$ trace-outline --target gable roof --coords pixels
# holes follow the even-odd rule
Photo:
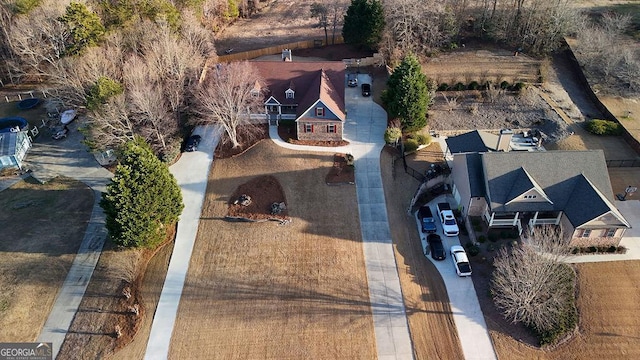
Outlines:
[[[452,154],[461,153],[478,152],[482,153],[490,150],[495,151],[498,141],[498,136],[481,130],[475,130],[470,132],[465,133],[445,139],[449,150]]]
[[[301,116],[305,111],[319,99],[339,117],[344,120],[345,114],[344,95],[345,67],[342,62],[333,61],[311,62],[256,61],[252,61],[265,83],[263,87],[267,89],[265,99],[272,97],[282,104],[298,105],[297,117]],[[295,86],[295,98],[287,99],[284,92],[291,86]]]
[[[492,211],[504,212],[527,211],[563,211],[575,228],[593,219],[610,211],[618,217],[624,220],[613,204],[613,194],[602,150],[585,151],[510,152],[489,152],[480,154],[488,204]],[[545,194],[550,202],[510,202],[517,192],[521,193],[532,188]]]

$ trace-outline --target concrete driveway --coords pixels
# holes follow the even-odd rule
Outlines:
[[[362,97],[360,87],[348,88],[345,92],[345,100],[347,112],[347,120],[344,136],[350,143],[351,152],[355,158],[355,177],[364,253],[375,332],[378,356],[378,360],[405,359],[413,359],[413,351],[410,336],[389,226],[380,170],[380,153],[384,145],[383,135],[387,125],[387,113],[369,97]],[[358,74],[358,84],[371,83],[372,79],[367,74]]]
[[[449,250],[452,245],[461,245],[458,237],[448,237],[444,235],[435,204],[453,199],[445,195],[437,197],[428,204],[436,219],[437,234],[441,236],[447,256],[445,260],[439,261],[433,260],[430,254],[424,256],[432,262],[438,270],[446,286],[453,315],[465,359],[493,359],[497,358],[471,278],[461,277],[456,274]],[[421,225],[416,213],[416,225],[421,238],[423,254],[428,247],[425,234],[421,232]]]

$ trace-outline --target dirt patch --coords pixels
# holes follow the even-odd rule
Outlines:
[[[94,358],[100,358],[112,355],[125,346],[132,342],[143,325],[152,320],[157,301],[144,299],[141,289],[148,264],[152,258],[166,246],[173,247],[173,241],[175,237],[175,225],[169,231],[166,241],[156,249],[120,249],[108,240],[103,250],[88,287],[60,351],[60,357],[70,357],[78,353]],[[137,305],[139,310],[138,315],[133,314],[132,309]],[[116,327],[120,327],[121,337],[116,337]],[[165,268],[158,271],[164,281]],[[145,304],[150,304],[151,308],[146,308]],[[126,293],[131,294],[127,299]],[[147,338],[149,333],[144,333]]]
[[[376,357],[375,339],[369,299],[355,189],[349,186],[327,187],[323,179],[334,161],[331,154],[293,151],[281,148],[269,141],[263,141],[240,156],[228,159],[217,159],[212,167],[198,232],[176,320],[169,358],[212,359],[242,358],[247,359],[371,359]],[[230,196],[239,185],[265,174],[275,177],[284,189],[291,222],[283,226],[272,222],[256,223],[233,223],[219,220],[227,214]]]
[[[338,153],[334,154],[333,161],[333,165],[326,177],[325,182],[330,185],[351,184],[355,184],[355,176],[354,167],[350,162],[352,163],[353,159],[350,161],[347,158],[347,154]]]
[[[226,49],[231,49],[236,52],[265,48],[274,45],[314,39],[325,39],[324,30],[315,26],[318,21],[310,16],[310,7],[314,0],[274,0],[268,2],[265,6],[261,7],[260,12],[249,19],[239,19],[232,25],[226,28],[216,36],[216,46],[219,55],[223,55]],[[342,29],[338,29],[336,34],[340,34]]]
[[[533,89],[524,89],[520,92],[497,91],[494,96],[486,91],[449,91],[437,92],[432,106],[429,111],[429,126],[433,131],[452,130],[463,132],[475,129],[497,130],[506,128],[513,129],[521,128],[530,129],[538,129],[547,136],[547,140],[553,142],[568,136],[569,132],[568,126]]]
[[[259,176],[239,186],[230,197],[229,204],[228,216],[235,217],[242,217],[255,220],[274,218],[287,219],[288,212],[286,208],[278,214],[272,214],[272,204],[284,203],[286,207],[286,200],[284,192],[278,180],[272,176]],[[247,205],[243,205],[237,202],[244,196],[250,197],[250,203]]]
[[[269,138],[269,133],[268,124],[259,124],[257,125],[245,125],[238,128],[237,134],[240,145],[234,148],[230,141],[223,139],[227,135],[223,132],[221,141],[214,153],[216,159],[233,157],[243,153],[260,141]],[[246,132],[244,127],[251,127]]]
[[[0,328],[2,332],[2,341],[17,342],[34,341],[39,334],[48,316],[59,290],[65,279],[81,243],[90,217],[94,199],[93,192],[85,185],[78,181],[62,177],[58,177],[43,185],[30,178],[0,192],[0,224],[4,224],[0,238]]]

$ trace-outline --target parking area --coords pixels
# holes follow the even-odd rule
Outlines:
[[[425,261],[431,261],[441,275],[447,290],[454,320],[460,340],[465,359],[495,359],[496,356],[478,300],[473,283],[470,277],[459,277],[456,273],[449,250],[454,245],[461,245],[458,236],[444,236],[442,224],[439,219],[436,204],[440,202],[448,202],[453,203],[453,198],[449,195],[440,195],[427,204],[435,218],[436,232],[441,237],[446,253],[446,259],[439,261],[433,260],[429,254],[426,234],[421,232],[421,224],[417,214],[415,214],[416,225],[420,234],[421,243]]]

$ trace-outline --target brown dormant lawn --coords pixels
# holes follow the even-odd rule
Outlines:
[[[568,341],[552,351],[544,351],[531,348],[498,331],[491,331],[498,356],[505,359],[634,359],[640,358],[640,293],[640,261],[620,261],[616,262],[588,263],[576,265],[578,276],[578,286],[579,292],[577,304],[580,316],[578,333]]]
[[[216,159],[211,171],[199,229],[173,332],[169,356],[173,359],[375,359],[376,352],[354,185],[326,186],[325,177],[333,163],[333,154],[300,152],[282,149],[266,139],[242,155],[228,159]],[[230,197],[238,186],[262,175],[273,175],[280,183],[285,192],[288,214],[292,221],[284,226],[271,221],[260,223],[237,223],[224,221]]]
[[[0,240],[0,340],[7,342],[24,342],[35,341],[39,334],[48,316],[57,294],[70,268],[83,237],[93,204],[93,192],[84,184],[68,178],[56,178],[44,185],[37,183],[30,178],[0,192],[0,222],[2,226]]]

